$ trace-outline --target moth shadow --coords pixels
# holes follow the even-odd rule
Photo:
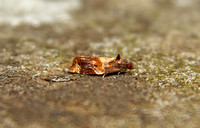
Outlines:
[[[120,72],[120,74],[117,72],[115,72],[107,74],[103,75],[105,74],[97,75],[99,74],[80,74],[68,72],[69,74],[78,75],[84,75],[89,76],[100,77],[104,78],[105,77],[118,76],[128,74],[125,72]]]
[[[114,72],[114,73],[105,74],[104,76],[104,74],[100,75],[96,74],[85,74],[91,76],[95,76],[104,78],[105,77],[118,76],[126,74],[126,72],[122,72],[119,74],[118,72]]]

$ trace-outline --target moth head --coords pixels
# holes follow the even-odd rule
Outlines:
[[[118,65],[121,67],[125,68],[126,69],[134,69],[134,68],[131,62],[129,62],[125,59],[122,59],[119,53],[115,59],[116,60]]]

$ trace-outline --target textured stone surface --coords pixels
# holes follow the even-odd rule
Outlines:
[[[0,23],[0,31],[0,127],[5,128],[72,128],[85,127],[98,128],[103,127],[107,128],[158,127],[167,127],[194,128],[200,126],[200,42],[200,21],[199,9],[200,3],[198,0],[151,0],[147,1],[143,0],[122,0],[118,1],[114,0],[86,0],[80,4],[80,8],[70,12],[71,18],[70,22],[65,22],[41,23],[36,25],[29,22],[21,23],[17,25]],[[79,55],[115,57],[118,53],[133,62],[135,69],[124,74],[107,76],[103,79],[99,76],[72,74],[66,73],[73,57]],[[66,1],[60,0],[61,3]]]

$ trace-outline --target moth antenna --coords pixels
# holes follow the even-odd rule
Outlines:
[[[116,60],[120,60],[121,58],[119,53],[116,58]]]

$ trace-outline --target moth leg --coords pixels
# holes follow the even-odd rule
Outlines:
[[[119,76],[121,72],[118,72],[118,74]]]
[[[104,78],[106,74],[103,74],[102,78]]]

